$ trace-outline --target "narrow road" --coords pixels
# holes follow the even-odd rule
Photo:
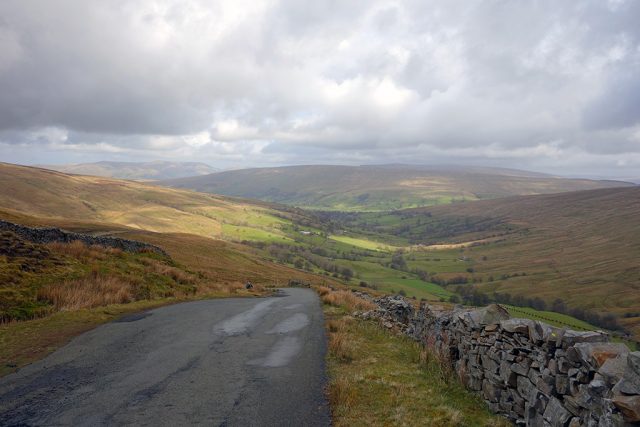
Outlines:
[[[0,380],[0,425],[71,425],[75,426],[124,425],[175,426],[184,425],[231,426],[324,426],[331,424],[324,394],[325,378],[324,356],[326,348],[321,307],[315,292],[306,289],[285,289],[282,297],[219,299],[178,304],[127,317],[99,327],[78,337],[48,357]]]

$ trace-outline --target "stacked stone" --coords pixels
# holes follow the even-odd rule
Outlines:
[[[119,238],[102,236],[93,236],[84,234],[69,232],[56,228],[46,228],[28,227],[1,220],[0,221],[0,230],[10,231],[24,239],[34,243],[43,244],[56,242],[65,243],[69,243],[75,241],[80,241],[87,245],[97,245],[115,248],[128,252],[152,251],[168,257],[166,252],[157,246],[137,241]]]
[[[409,301],[401,296],[386,296],[371,300],[379,307],[375,310],[356,314],[365,319],[380,319],[382,325],[389,329],[395,329],[410,335],[413,333],[407,329],[412,327],[414,322],[414,307]],[[372,299],[368,295],[364,294],[362,296],[357,295],[368,300]],[[359,292],[355,294],[361,294]]]
[[[518,425],[537,426],[625,426],[640,424],[640,352],[632,352],[623,344],[609,342],[609,336],[602,332],[580,332],[556,328],[541,322],[525,319],[512,319],[502,307],[495,305],[475,310],[438,311],[425,303],[411,317],[397,308],[402,305],[395,296],[392,303],[389,299],[382,301],[383,319],[393,318],[396,323],[406,322],[403,330],[442,356],[444,363],[450,363],[466,386],[480,394],[487,402],[492,411],[505,416]]]

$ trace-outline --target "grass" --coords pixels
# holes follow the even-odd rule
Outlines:
[[[72,176],[47,170],[0,163],[0,206],[45,219],[100,222],[157,232],[189,233],[207,237],[224,238],[230,240],[250,239],[254,240],[275,241],[287,239],[282,227],[291,224],[292,214],[277,210],[262,202],[253,202],[156,186],[139,182],[87,176]]]
[[[24,240],[11,232],[0,232],[0,322],[31,319],[46,316],[58,311],[97,307],[98,306],[169,297],[183,297],[213,290],[222,290],[224,286],[207,281],[204,277],[165,257],[151,253],[129,253],[99,246],[87,246],[78,241],[71,243],[36,244]]]
[[[386,267],[377,262],[357,261],[347,261],[341,260],[337,263],[352,268],[357,274],[358,278],[351,281],[356,285],[362,280],[376,287],[378,290],[389,293],[397,293],[403,290],[407,297],[423,298],[430,301],[437,301],[443,298],[448,299],[453,293],[436,284],[427,282],[420,280],[416,275],[404,271],[396,270]],[[386,257],[383,261],[387,261]]]
[[[439,361],[429,355],[416,343],[407,338],[395,335],[383,329],[374,322],[360,320],[350,316],[354,304],[349,298],[340,296],[326,300],[331,292],[323,294],[325,316],[328,336],[328,365],[330,380],[328,392],[332,410],[333,423],[337,426],[356,426],[387,425],[410,426],[424,425],[433,426],[509,426],[505,420],[490,413],[480,398],[466,390]],[[332,292],[342,295],[344,291]]]
[[[400,248],[393,246],[374,241],[361,238],[342,236],[333,235],[328,238],[336,241],[344,243],[359,248],[372,250],[377,251],[394,251]]]
[[[326,227],[313,216],[295,209],[258,202],[170,189],[139,183],[104,178],[73,176],[32,168],[0,164],[0,217],[25,219],[23,212],[37,215],[25,221],[41,225],[57,225],[83,232],[118,234],[166,246],[177,261],[215,284],[243,283],[247,279],[278,283],[297,276],[329,281],[310,274],[267,262],[270,253],[236,245],[227,241],[249,241],[267,244],[282,243],[303,248],[324,247],[332,250],[326,260],[340,267],[352,268],[357,275],[350,283],[367,282],[386,292],[403,292],[410,296],[435,300],[449,297],[448,289],[420,280],[411,270],[427,271],[433,283],[463,275],[477,287],[490,294],[496,292],[543,299],[549,307],[556,298],[562,298],[567,306],[599,313],[611,313],[638,338],[640,333],[640,269],[634,255],[640,251],[639,188],[611,189],[489,200],[391,212],[336,215],[337,222]],[[356,197],[364,203],[377,194],[361,195],[358,183],[379,188],[391,204],[395,200],[383,183],[388,178],[376,172],[375,181],[364,180],[339,167],[333,175],[320,168],[318,173],[336,179],[336,188],[349,188],[349,197]],[[516,193],[534,182],[519,177],[501,178],[500,185],[494,188],[492,179],[472,173],[463,178],[493,192],[474,192],[479,199]],[[428,190],[439,197],[447,197],[442,190],[458,178],[443,177],[430,181],[414,177],[397,180],[405,188]],[[399,247],[406,248],[407,272],[388,268],[393,250]],[[285,178],[285,171],[264,170],[261,183],[276,177],[282,185],[289,183],[301,184],[301,180]],[[418,249],[415,245],[452,244],[479,241],[467,247],[436,250]],[[558,191],[552,182],[536,180],[528,193]],[[28,288],[0,292],[0,299],[15,299]],[[347,236],[324,237],[328,229],[346,229]],[[579,188],[590,183],[566,180],[564,189]],[[14,264],[4,277],[18,275],[19,265]],[[304,238],[298,230],[311,230],[318,233]],[[228,242],[211,243],[211,238],[224,239]],[[36,305],[26,309],[34,313],[41,308]],[[79,274],[62,280],[74,280],[83,275]],[[320,184],[319,177],[308,182]],[[240,185],[235,179],[227,184]]]
[[[55,310],[60,311],[77,310],[87,308],[92,308],[114,304],[125,304],[134,301],[134,295],[132,287],[130,283],[118,277],[110,276],[97,276],[91,277],[86,277],[66,282],[51,284],[37,290],[37,299],[50,302]]]
[[[562,328],[564,327],[575,330],[582,330],[587,331],[600,329],[597,327],[568,315],[550,311],[541,311],[526,307],[516,307],[502,304],[504,306],[512,317],[524,318],[542,321],[553,326]]]
[[[640,339],[640,268],[634,254],[640,253],[640,188],[634,187],[488,200],[389,213],[368,213],[352,216],[340,226],[355,234],[401,246],[405,245],[481,241],[467,247],[443,251],[441,256],[435,251],[414,251],[415,261],[407,260],[408,266],[421,268],[445,280],[450,275],[465,275],[475,286],[489,294],[496,292],[545,300],[548,308],[557,298],[562,299],[569,308],[579,308],[602,315],[610,312],[636,339]],[[455,261],[453,254],[465,262]]]

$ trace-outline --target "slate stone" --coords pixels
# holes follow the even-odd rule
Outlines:
[[[529,327],[533,324],[533,320],[527,319],[514,318],[512,319],[504,320],[500,322],[500,327],[505,331],[511,333],[517,333],[524,334],[528,335],[529,331]]]
[[[551,396],[555,390],[555,379],[550,376],[541,376],[536,383],[536,387],[543,393],[547,396]]]
[[[629,422],[634,423],[640,422],[640,396],[623,396],[615,396],[612,400],[613,403],[622,413],[625,421]]]
[[[497,324],[491,324],[486,326],[485,325],[484,331],[489,332],[494,332],[498,330],[499,329],[499,325]]]
[[[511,370],[515,373],[522,376],[527,376],[529,369],[527,366],[523,366],[523,365],[519,363],[516,363],[511,365]]]
[[[582,410],[580,406],[577,402],[575,398],[572,396],[564,396],[563,399],[564,407],[575,416],[579,416]]]
[[[592,343],[588,342],[586,343],[577,343],[573,348],[578,358],[578,362],[592,366],[597,369],[603,365],[606,361],[606,360],[618,357],[623,354],[629,354],[629,349],[624,343]]]
[[[636,351],[628,354],[628,365],[639,377],[640,375],[640,351]]]
[[[499,324],[502,320],[506,320],[510,318],[508,311],[502,307],[496,304],[492,304],[482,309],[472,311],[468,313],[464,320],[475,327],[484,326],[492,324]]]
[[[588,389],[591,396],[600,398],[604,397],[604,396],[608,390],[607,384],[604,381],[600,380],[592,380],[588,385]]]
[[[581,427],[582,424],[581,423],[580,418],[576,417],[572,417],[568,425],[568,427]]]
[[[535,388],[535,387],[527,377],[522,376],[518,376],[517,381],[517,389],[521,396],[526,399],[531,395],[531,393]]]
[[[569,371],[573,366],[566,358],[562,357],[557,360],[558,371],[564,374],[568,374]]]
[[[565,394],[568,392],[569,384],[568,377],[565,375],[556,375],[555,378],[555,387],[558,393],[561,394]]]
[[[490,381],[484,379],[483,383],[482,388],[483,395],[485,399],[491,402],[498,402],[501,394],[501,390],[493,385]]]
[[[607,334],[597,331],[585,331],[583,332],[579,331],[567,330],[564,335],[562,339],[563,344],[570,346],[574,345],[578,343],[587,342],[607,342],[609,338]]]
[[[564,427],[568,422],[571,418],[571,413],[567,411],[558,399],[554,397],[551,397],[547,405],[544,413],[543,418],[553,426],[556,427]]]
[[[552,341],[554,342],[562,338],[563,334],[561,329],[553,327],[545,323],[538,321],[533,321],[529,328],[529,336],[532,341],[539,342],[547,342]]]
[[[621,380],[614,386],[613,391],[616,393],[621,393],[629,395],[640,395],[640,377],[638,370],[640,362],[639,358],[640,352],[635,352],[627,354],[627,364]]]
[[[623,354],[618,357],[614,358],[607,359],[598,370],[598,374],[602,375],[608,383],[611,386],[618,382],[623,376],[627,366],[627,355]]]

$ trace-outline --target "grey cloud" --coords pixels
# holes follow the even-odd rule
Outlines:
[[[584,112],[584,121],[587,128],[592,130],[624,128],[636,125],[640,125],[640,66],[636,66],[623,72],[614,74],[606,84],[602,92],[591,104],[587,106]]]
[[[235,1],[175,0],[128,2],[10,0],[0,3],[0,145],[2,159],[25,158],[21,147],[35,146],[61,157],[118,156],[208,158],[212,162],[255,164],[328,162],[357,163],[391,161],[501,162],[526,168],[589,170],[595,164],[613,174],[619,168],[640,167],[634,154],[640,152],[640,2],[592,0],[586,2],[469,0],[426,1],[401,0],[301,2],[294,0]],[[573,163],[558,159],[561,155],[571,156]]]

